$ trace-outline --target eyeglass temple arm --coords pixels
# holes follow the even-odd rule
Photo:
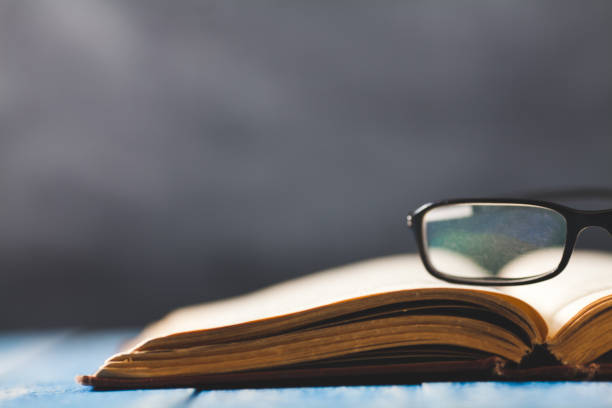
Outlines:
[[[523,198],[540,199],[562,199],[564,198],[569,199],[574,198],[578,199],[601,198],[612,198],[612,188],[588,187],[582,188],[561,189],[551,190],[536,190],[520,194]]]

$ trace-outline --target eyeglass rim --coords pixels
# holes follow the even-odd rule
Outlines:
[[[553,202],[539,200],[508,198],[462,198],[460,199],[451,199],[428,203],[421,206],[407,217],[408,226],[412,228],[414,232],[421,260],[427,271],[435,277],[451,283],[486,286],[511,286],[535,283],[550,279],[561,273],[568,264],[578,236],[583,229],[593,226],[603,227],[612,233],[612,209],[596,210],[580,210]],[[471,204],[502,204],[535,206],[552,210],[558,213],[566,220],[566,238],[561,260],[555,270],[528,277],[516,278],[469,278],[446,274],[436,269],[428,259],[423,231],[423,220],[426,213],[431,210],[438,207],[455,204]]]

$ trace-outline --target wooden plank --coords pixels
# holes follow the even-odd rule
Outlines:
[[[103,332],[66,332],[6,334],[0,337],[0,406],[16,407],[65,406],[86,407],[141,406],[153,407],[172,406],[182,406],[192,396],[193,391],[188,389],[170,390],[111,392],[96,392],[75,383],[74,378],[77,374],[93,372],[105,359],[117,350],[119,344],[134,335],[134,331],[105,331]]]
[[[188,407],[192,408],[217,407],[247,407],[251,408],[266,407],[319,407],[342,408],[369,407],[461,407],[469,408],[490,407],[502,408],[511,407],[557,408],[594,407],[612,407],[612,383],[602,383],[557,382],[549,383],[488,383],[426,383],[421,385],[395,386],[337,387],[255,390],[202,391]]]

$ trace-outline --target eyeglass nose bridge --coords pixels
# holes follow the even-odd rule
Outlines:
[[[578,234],[589,227],[600,227],[606,229],[612,236],[612,209],[608,210],[594,211],[582,211],[576,215],[576,222]]]

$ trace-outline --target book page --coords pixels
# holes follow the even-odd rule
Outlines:
[[[600,298],[607,295],[612,294],[612,253],[596,251],[580,250],[575,250],[567,267],[558,276],[543,282],[519,286],[512,286],[501,289],[505,293],[523,300],[538,310],[549,326],[549,337],[553,337],[560,328],[583,308]],[[515,267],[519,270],[527,265],[531,267],[541,261],[547,255],[544,251],[520,258],[504,268],[510,273]]]
[[[152,338],[179,332],[212,328],[235,324],[297,312],[357,297],[407,289],[463,287],[471,289],[478,289],[499,293],[498,289],[450,284],[435,278],[426,271],[417,254],[404,254],[384,257],[350,264],[316,273],[275,285],[243,296],[182,308],[171,313],[162,320],[147,327],[131,345]]]

